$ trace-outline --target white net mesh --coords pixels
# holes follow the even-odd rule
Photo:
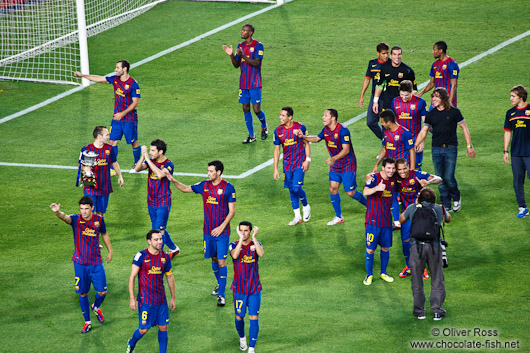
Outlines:
[[[80,71],[80,59],[76,4],[76,0],[1,0],[0,5],[0,79],[9,79],[71,84],[79,84],[80,80],[73,77],[73,71]],[[164,0],[85,0],[85,7],[87,35],[89,37],[121,24],[141,14]]]

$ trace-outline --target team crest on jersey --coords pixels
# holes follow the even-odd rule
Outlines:
[[[250,249],[251,251],[255,251],[256,248],[255,245],[251,245]]]
[[[161,262],[164,263],[166,262],[166,258],[161,258]]]
[[[222,195],[223,191],[223,189],[219,189],[217,192],[218,195]]]
[[[416,105],[412,104],[411,107],[412,110],[416,109]]]
[[[94,223],[95,227],[99,227],[100,223],[97,221],[95,222]]]
[[[104,152],[108,155],[110,155],[110,150],[107,150]]]
[[[255,52],[254,51],[254,47],[251,47],[250,50],[251,53]]]
[[[400,135],[395,135],[394,139],[396,140],[394,141],[398,141],[400,137]]]
[[[526,116],[530,116],[530,110],[526,110],[525,113]]]
[[[334,138],[337,139],[338,138],[338,134],[336,133],[335,132]]]
[[[403,73],[399,72],[401,73],[398,73],[398,78],[403,78]]]
[[[448,66],[444,64],[442,67],[442,70],[445,70],[447,67]]]
[[[414,179],[410,179],[409,182],[412,186],[413,185],[415,184],[415,180]]]
[[[123,87],[125,88],[123,89],[128,90],[130,86],[128,84]]]

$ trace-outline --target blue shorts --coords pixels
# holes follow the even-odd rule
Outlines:
[[[166,230],[169,214],[172,206],[164,206],[160,207],[148,206],[149,215],[152,223],[152,229],[162,230]]]
[[[169,316],[168,307],[167,303],[160,305],[155,305],[145,304],[138,302],[138,306],[139,310],[138,312],[139,318],[139,329],[148,329],[154,326],[161,325],[169,325]]]
[[[392,247],[392,227],[383,228],[367,224],[366,227],[366,248],[371,250],[375,250],[378,244],[381,247]]]
[[[108,206],[109,199],[109,195],[104,195],[100,196],[92,195],[85,194],[85,196],[88,196],[92,198],[94,207],[94,212],[102,213],[105,214]]]
[[[410,239],[411,229],[411,224],[410,220],[407,220],[407,222],[401,224],[401,240],[403,241],[408,240]]]
[[[246,308],[248,308],[249,315],[259,315],[260,306],[261,300],[261,292],[246,295],[233,292],[233,296],[234,304],[235,315],[240,317],[244,317],[246,313]]]
[[[346,193],[347,192],[355,191],[357,187],[356,178],[356,171],[344,172],[343,173],[333,172],[330,171],[328,174],[330,182],[331,181],[337,182],[343,184],[343,187]]]
[[[262,100],[262,89],[263,88],[259,87],[258,88],[250,89],[240,89],[239,92],[239,103],[244,104],[252,103],[253,105],[256,104],[261,104]]]
[[[75,281],[75,285],[76,293],[81,294],[88,293],[90,289],[91,283],[97,292],[103,292],[107,291],[107,285],[106,276],[103,264],[95,265],[82,265],[74,262]]]
[[[227,234],[216,237],[210,236],[212,235],[203,234],[204,258],[217,257],[218,260],[225,260],[227,259],[229,243],[229,234]]]
[[[136,122],[124,122],[120,121],[112,120],[111,124],[110,135],[110,141],[117,141],[121,140],[124,135],[126,140],[127,144],[132,144],[138,140],[138,131]]]
[[[292,171],[284,171],[284,188],[287,188],[292,190],[293,187],[297,185],[301,187],[304,183],[304,179],[305,173],[304,173],[302,168],[298,168]]]

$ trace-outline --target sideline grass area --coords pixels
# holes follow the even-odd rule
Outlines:
[[[403,265],[399,234],[395,234],[389,269],[396,279],[391,285],[377,279],[371,287],[364,287],[364,211],[341,192],[345,223],[332,228],[325,225],[334,215],[329,201],[325,145],[314,143],[305,188],[313,209],[310,223],[287,228],[292,216],[288,194],[272,177],[272,166],[242,180],[233,180],[238,197],[235,223],[246,218],[261,227],[260,237],[266,253],[260,264],[263,288],[258,352],[408,352],[410,340],[447,341],[477,340],[483,342],[489,337],[431,336],[432,328],[491,329],[499,333],[489,340],[520,341],[520,351],[528,351],[528,322],[530,293],[528,283],[530,218],[518,220],[510,167],[502,161],[502,128],[511,86],[519,83],[529,87],[530,68],[521,59],[530,47],[529,36],[463,69],[459,83],[459,106],[469,126],[478,157],[470,161],[461,147],[456,174],[463,197],[463,208],[446,229],[450,267],[446,272],[448,316],[441,322],[423,321],[413,319],[410,280],[396,278]],[[356,105],[368,60],[375,57],[375,45],[381,40],[404,47],[403,61],[414,68],[419,83],[426,81],[432,61],[432,44],[439,39],[448,41],[450,55],[460,63],[525,31],[529,13],[517,1],[484,1],[425,3],[398,1],[381,8],[381,2],[298,0],[248,21],[256,26],[255,38],[265,44],[263,104],[271,129],[277,126],[280,107],[292,104],[296,119],[306,124],[311,135],[320,132],[322,111],[335,107],[342,122],[365,111]],[[67,170],[0,167],[0,352],[122,352],[137,323],[137,314],[128,308],[127,284],[133,255],[147,245],[143,237],[150,227],[146,204],[146,175],[125,175],[125,187],[112,193],[106,219],[114,250],[114,260],[106,267],[110,293],[103,306],[106,324],[94,323],[91,333],[81,336],[82,318],[73,288],[72,243],[71,229],[56,218],[47,206],[52,202],[60,202],[65,213],[75,213],[82,192],[74,187],[75,171]],[[205,173],[208,160],[221,159],[225,164],[225,174],[236,175],[272,158],[272,139],[249,146],[240,145],[246,134],[237,95],[238,71],[234,69],[220,45],[239,43],[240,24],[131,71],[141,87],[139,138],[142,145],[160,137],[169,143],[167,155],[175,163],[176,171]],[[183,252],[173,261],[177,290],[177,309],[170,315],[169,352],[238,352],[238,341],[233,322],[232,295],[228,294],[226,308],[219,309],[210,293],[215,284],[209,263],[202,256],[202,205],[200,197],[175,191],[168,229]],[[0,162],[76,165],[80,147],[90,142],[94,125],[109,124],[113,105],[112,86],[100,84],[0,126]],[[113,70],[114,62],[123,58],[135,62],[265,6],[219,3],[167,2],[126,24],[89,40],[91,73],[104,74]],[[49,85],[0,82],[0,113],[3,117],[52,96],[65,88]],[[359,167],[358,184],[363,186],[363,175],[370,171],[381,145],[362,120],[350,126]],[[156,352],[158,346],[155,328],[139,344],[136,352]],[[125,171],[133,164],[130,147],[120,142],[119,162]],[[432,171],[429,142],[426,149],[425,170]],[[184,177],[179,180],[187,184],[198,182],[201,178]]]

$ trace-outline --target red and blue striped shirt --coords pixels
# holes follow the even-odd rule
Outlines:
[[[452,87],[450,80],[453,79],[458,79],[459,73],[459,67],[457,63],[451,57],[447,57],[445,61],[436,60],[431,67],[430,76],[434,78],[435,88],[442,87],[446,89],[449,94],[450,94]],[[457,93],[455,92],[453,100],[451,103],[455,108],[457,105]]]
[[[113,76],[105,77],[109,83],[113,84],[115,96],[115,100],[114,113],[122,112],[128,108],[133,102],[132,98],[141,98],[139,84],[131,76],[125,81],[121,81],[120,77],[115,75]],[[126,114],[120,121],[123,122],[132,122],[137,123],[138,120],[136,108],[134,110]]]
[[[229,213],[229,203],[236,202],[236,198],[235,189],[232,184],[222,179],[219,184],[214,186],[210,180],[206,180],[191,186],[192,190],[197,194],[202,194],[204,211],[204,219],[203,234],[211,235],[211,231],[215,228],[221,225]],[[230,224],[228,224],[220,235],[230,235]]]
[[[136,254],[132,263],[139,267],[138,278],[138,291],[137,300],[139,303],[153,305],[160,305],[167,304],[167,300],[163,283],[164,275],[172,275],[172,266],[169,256],[166,252],[161,251],[156,255],[151,254],[148,249],[144,249]]]
[[[144,162],[148,167],[148,196],[147,201],[149,206],[156,207],[171,206],[171,189],[170,187],[171,183],[165,176],[161,179],[152,171],[148,164],[144,160]],[[172,175],[174,171],[174,166],[173,162],[166,158],[166,160],[160,163],[155,160],[151,159],[151,162],[162,171],[165,167]]]
[[[423,187],[420,184],[419,180],[428,180],[430,174],[422,171],[410,170],[408,178],[405,179],[401,178],[396,172],[397,178],[397,189],[400,194],[402,203],[403,203],[402,209],[404,210],[410,205],[415,203],[417,196]]]
[[[409,130],[412,134],[414,142],[422,127],[422,120],[426,115],[427,113],[425,100],[414,95],[412,97],[408,102],[404,102],[400,95],[392,100],[391,108],[396,115],[398,124]]]
[[[234,276],[231,288],[234,292],[245,295],[258,293],[262,290],[261,281],[260,283],[258,263],[259,257],[256,252],[255,246],[252,241],[249,245],[242,245],[240,254],[237,259],[233,259]],[[230,252],[235,249],[240,240],[229,243],[229,250]]]
[[[262,86],[261,70],[261,61],[258,67],[253,66],[248,64],[243,58],[240,58],[237,54],[233,57],[238,61],[240,61],[240,69],[241,71],[239,89],[251,89],[258,88]],[[238,45],[238,49],[240,47],[244,55],[252,59],[263,59],[264,48],[262,43],[257,41],[258,40],[254,40],[249,44],[243,42]]]
[[[293,124],[290,128],[286,128],[282,125],[277,127],[274,132],[274,145],[282,145],[283,149],[283,171],[294,171],[295,169],[302,168],[302,163],[306,160],[305,145],[304,140],[293,134],[294,129],[301,130],[305,136],[306,132],[306,127],[302,124],[298,122],[293,122]]]
[[[398,126],[398,127],[393,133],[390,129],[385,129],[382,144],[385,148],[385,157],[390,157],[394,159],[403,158],[410,162],[410,155],[409,150],[414,147],[414,141],[411,132],[402,126]]]
[[[384,191],[378,191],[373,194],[366,197],[367,201],[367,209],[366,213],[365,224],[376,226],[380,228],[385,228],[392,227],[393,223],[391,210],[393,199],[393,195],[396,190],[396,178],[394,177],[384,181],[381,172],[374,174],[374,180],[364,186],[371,188],[377,186],[382,180],[386,187]]]
[[[336,128],[332,131],[327,126],[319,133],[318,137],[326,142],[327,149],[331,157],[335,156],[342,151],[345,144],[349,145],[349,153],[341,159],[336,160],[334,164],[330,167],[330,171],[340,173],[356,171],[356,157],[354,153],[349,130],[338,122]]]
[[[116,156],[110,144],[105,144],[100,148],[95,147],[93,143],[82,148],[81,155],[85,150],[92,151],[98,154],[97,161],[97,166],[91,168],[96,178],[96,183],[94,186],[88,185],[84,185],[84,194],[88,195],[101,196],[108,195],[113,192],[110,172],[111,164],[117,161]]]
[[[72,259],[73,262],[82,265],[97,265],[102,264],[102,261],[100,248],[99,235],[106,233],[106,226],[103,217],[93,213],[91,220],[86,220],[79,214],[74,214],[69,216],[71,219],[71,226],[73,230],[74,242],[74,253]]]

